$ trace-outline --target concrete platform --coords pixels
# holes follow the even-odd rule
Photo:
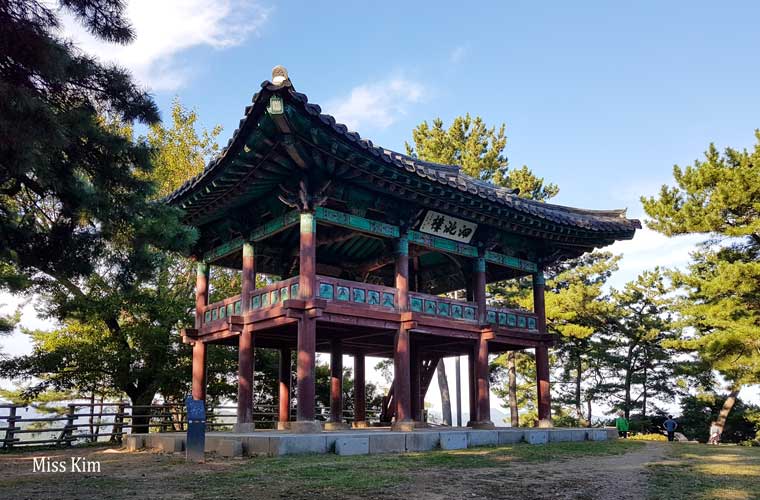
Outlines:
[[[302,434],[272,430],[262,430],[246,433],[224,432],[209,432],[206,437],[206,452],[215,453],[221,456],[252,456],[261,455],[272,456],[335,453],[341,455],[350,455],[417,452],[438,449],[459,449],[520,443],[539,445],[554,442],[613,440],[617,438],[617,432],[613,429],[599,428],[595,429],[579,428],[500,428],[480,430],[456,427],[439,427],[419,429],[408,432],[395,432],[389,428],[373,428]],[[130,452],[143,447],[171,453],[179,452],[185,449],[185,433],[155,433],[129,436],[127,446]]]

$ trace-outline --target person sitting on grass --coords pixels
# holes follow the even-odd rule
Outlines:
[[[668,419],[664,421],[663,426],[667,432],[668,441],[674,441],[675,431],[678,426],[677,422],[673,419],[672,415],[668,415]]]
[[[623,412],[619,412],[617,417],[615,423],[620,438],[627,438],[629,429],[629,422],[624,416]]]
[[[711,423],[709,431],[710,435],[709,437],[708,444],[712,444],[716,445],[719,444],[721,432],[721,428],[718,426],[717,421]]]

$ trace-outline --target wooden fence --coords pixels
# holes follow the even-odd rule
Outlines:
[[[123,436],[135,427],[144,432],[147,425],[148,432],[186,432],[186,410],[184,404],[174,403],[143,405],[132,405],[122,402],[98,403],[69,403],[65,414],[41,417],[24,417],[23,413],[35,407],[27,405],[0,404],[0,417],[0,436],[4,435],[1,448],[6,449],[21,446],[70,446],[76,442],[89,442],[106,441],[118,444],[122,442]],[[215,406],[207,410],[207,428],[212,431],[232,430],[236,420],[236,406]],[[253,417],[257,428],[275,428],[278,407],[274,405],[261,405],[254,407]],[[330,408],[317,407],[317,415],[325,420]],[[367,409],[367,417],[376,420],[380,409]],[[353,412],[344,410],[344,418],[349,422],[353,420]],[[36,434],[42,434],[44,438],[35,438]],[[133,426],[135,418],[139,423]],[[295,418],[295,408],[291,417]]]

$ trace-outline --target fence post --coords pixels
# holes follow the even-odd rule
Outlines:
[[[13,447],[14,432],[16,419],[16,405],[9,407],[9,414],[7,422],[7,426],[5,434],[4,447],[8,449]]]
[[[72,441],[74,428],[74,424],[76,412],[76,404],[68,404],[67,422],[63,434],[65,441],[66,446],[72,446]]]

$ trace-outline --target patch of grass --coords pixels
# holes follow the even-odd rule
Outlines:
[[[654,499],[756,499],[760,498],[760,448],[753,448],[733,446],[712,446],[700,444],[674,443],[666,462],[650,465],[650,497]]]

